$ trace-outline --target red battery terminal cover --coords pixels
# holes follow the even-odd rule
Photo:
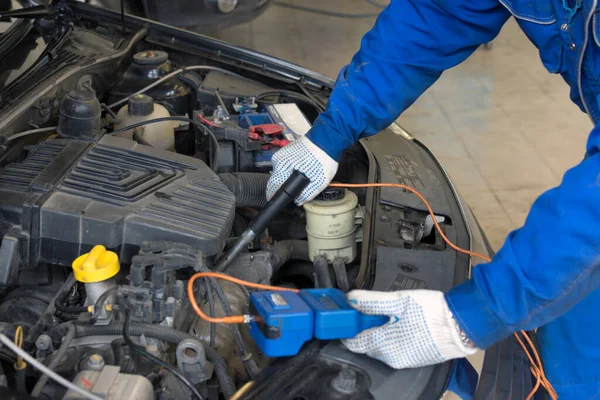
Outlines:
[[[264,144],[263,149],[265,150],[273,146],[276,147],[283,147],[290,143],[287,139],[284,139],[277,137],[283,134],[284,127],[277,124],[263,124],[259,125],[255,125],[251,127],[248,132],[248,139],[260,141]]]

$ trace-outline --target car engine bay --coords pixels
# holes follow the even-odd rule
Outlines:
[[[313,97],[307,89],[266,78],[256,79],[210,63],[195,63],[191,56],[170,51],[142,40],[145,33],[123,34],[116,28],[76,21],[59,28],[54,26],[36,26],[49,43],[38,59],[51,50],[56,55],[32,66],[1,90],[0,227],[2,238],[0,249],[0,331],[21,341],[20,346],[42,363],[76,385],[104,386],[103,398],[128,399],[230,398],[244,383],[251,381],[273,361],[259,352],[245,325],[213,324],[198,318],[190,306],[184,285],[193,272],[210,271],[266,203],[265,191],[274,152],[306,133],[324,105],[323,97]],[[335,287],[348,291],[359,270],[363,193],[332,188],[313,204],[313,211],[289,204],[227,269],[228,275],[254,283],[298,288]],[[12,368],[19,363],[8,350],[1,350],[3,386],[17,398],[28,393],[35,398],[60,399],[82,398],[31,369]],[[216,318],[248,313],[249,291],[235,283],[205,279],[196,288],[194,298],[206,314]],[[340,234],[327,233],[326,226],[316,222],[330,202],[341,205],[348,229]],[[340,170],[349,176],[366,177],[368,166],[360,153],[349,156]],[[307,240],[307,212],[316,213],[312,240]],[[81,69],[62,80],[55,77],[74,64]],[[36,105],[24,113],[15,110],[29,102]],[[103,57],[111,62],[89,66]],[[18,129],[26,119],[30,129]],[[155,368],[167,364],[171,369]]]
[[[421,201],[408,191],[395,187],[328,188],[316,199],[299,208],[289,198],[265,218],[269,205],[265,193],[275,152],[307,133],[325,107],[334,81],[281,60],[163,24],[77,2],[63,1],[18,15],[0,37],[0,340],[10,340],[0,348],[0,398],[5,399],[224,399],[401,399],[438,398],[445,389],[452,363],[422,369],[394,370],[364,355],[351,353],[336,340],[307,340],[301,350],[279,349],[270,357],[251,331],[258,326],[265,338],[277,337],[281,332],[263,323],[253,301],[254,287],[276,286],[288,290],[338,290],[341,294],[353,288],[379,290],[426,289],[446,290],[468,278],[472,261],[448,247],[433,225],[459,246],[485,252],[473,215],[463,207],[448,177],[428,149],[395,124],[374,137],[366,138],[345,151],[334,181],[349,184],[395,182],[417,188],[435,209],[435,221]],[[252,315],[256,324],[225,322]],[[247,236],[259,219],[266,228]],[[222,272],[235,281],[214,278],[213,272]]]

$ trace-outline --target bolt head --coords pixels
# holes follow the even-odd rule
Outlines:
[[[353,392],[356,388],[357,384],[357,378],[356,374],[353,370],[349,369],[343,369],[331,382],[333,388],[342,393],[348,394]]]
[[[418,269],[414,266],[409,264],[401,264],[400,267],[402,270],[403,271],[409,273],[415,272]]]
[[[104,367],[105,363],[103,358],[101,355],[97,354],[92,354],[88,359],[87,363],[87,367],[90,369],[95,370],[100,370]]]
[[[49,349],[52,342],[50,337],[47,335],[40,335],[37,339],[35,343],[36,348],[40,350],[47,350]]]

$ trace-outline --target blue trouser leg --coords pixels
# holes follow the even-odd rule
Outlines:
[[[600,399],[600,289],[596,289],[582,301],[561,317],[540,328],[537,333],[544,367],[547,377],[557,391],[560,400]]]

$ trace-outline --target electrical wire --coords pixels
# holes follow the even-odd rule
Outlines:
[[[332,17],[352,19],[372,18],[377,17],[380,13],[360,13],[356,14],[339,12],[321,9],[309,7],[278,1],[273,1],[272,4],[280,7],[285,8],[321,15]]]
[[[540,385],[544,387],[548,393],[552,400],[558,400],[558,395],[545,375],[540,357],[533,343],[530,338],[525,332],[520,331],[524,338],[531,348],[536,360],[534,362],[525,345],[517,334],[515,334],[516,339],[524,350],[530,362],[530,370],[532,374],[536,379],[536,384],[526,399],[527,400],[532,400]]]
[[[22,137],[28,136],[34,134],[47,132],[51,131],[55,131],[58,127],[56,126],[52,126],[50,127],[46,127],[38,128],[21,132],[13,135],[6,138],[6,141],[9,142],[13,141]]]
[[[105,103],[101,103],[101,109],[103,110],[110,116],[115,120],[118,120],[117,114],[107,105]]]
[[[232,325],[231,328],[236,343],[245,368],[251,378],[255,378],[258,374],[256,364],[251,360],[251,355],[247,350],[239,328],[237,325]],[[218,284],[217,280],[213,278],[208,279],[212,285],[221,304],[226,317],[230,317],[234,314],[228,299],[220,285]],[[244,289],[246,297],[249,295],[243,286],[240,287]],[[211,324],[211,327],[216,326],[216,324]]]
[[[322,101],[313,96],[303,84],[299,82],[296,83],[301,90],[304,94],[306,96],[321,107],[323,111],[325,110],[326,106]]]
[[[258,284],[252,282],[248,282],[225,274],[214,272],[199,272],[190,277],[187,288],[188,298],[195,312],[204,320],[211,323],[238,324],[250,322],[251,317],[247,315],[233,316],[229,316],[218,318],[209,317],[203,312],[195,300],[194,289],[194,284],[197,279],[210,277],[229,281],[239,285],[262,290],[271,290],[299,292],[299,290],[295,289]]]
[[[87,391],[81,388],[54,372],[30,355],[27,352],[16,345],[6,336],[4,334],[0,334],[0,341],[13,352],[24,359],[28,363],[61,385],[68,389],[80,394],[84,397],[91,400],[103,400],[102,398]]]
[[[72,315],[84,313],[88,311],[88,307],[84,306],[68,306],[61,304],[66,301],[66,300],[69,295],[66,291],[64,294],[56,298],[54,302],[54,306],[56,310],[65,314],[74,314]],[[76,294],[77,290],[77,282],[75,282],[71,288]]]
[[[162,77],[151,84],[126,97],[123,98],[107,106],[111,109],[116,107],[127,102],[129,97],[144,93],[153,88],[172,78],[177,76],[182,73],[189,71],[203,70],[214,71],[222,72],[226,74],[247,80],[248,79],[243,76],[223,68],[205,65],[196,65],[194,66],[190,66],[178,69]]]
[[[435,213],[429,203],[423,195],[415,189],[409,186],[401,184],[389,183],[356,184],[335,183],[331,183],[329,187],[352,188],[383,187],[392,187],[404,189],[414,194],[423,202],[432,218],[435,227],[446,244],[456,251],[467,255],[477,257],[486,261],[492,261],[489,257],[469,250],[463,249],[453,243],[447,238],[437,220]]]
[[[208,125],[213,127],[222,128],[221,126],[216,124],[205,118],[202,114],[198,113],[198,118],[203,122]]]
[[[170,373],[188,388],[188,389],[195,398],[199,400],[203,400],[203,398],[196,388],[189,380],[173,367],[163,360],[153,355],[140,346],[134,343],[129,334],[130,328],[130,313],[128,309],[124,307],[123,310],[125,314],[125,317],[123,325],[123,330],[122,334],[125,341],[132,350],[139,355],[158,365],[166,370]]]
[[[473,252],[459,247],[453,243],[447,238],[438,222],[435,214],[429,203],[422,194],[415,189],[407,185],[390,183],[356,184],[333,183],[328,186],[334,187],[349,188],[382,187],[394,187],[406,190],[417,196],[425,205],[432,219],[437,231],[445,242],[456,251],[467,255],[477,257],[488,262],[492,259],[477,252]],[[531,356],[527,348],[516,331],[513,335],[519,343],[526,354],[530,361],[530,367],[532,374],[536,379],[536,383],[526,400],[531,400],[541,385],[546,389],[553,400],[557,399],[556,392],[544,374],[542,362],[536,349],[528,335],[525,331],[520,331],[520,333],[530,345],[532,352],[535,356],[535,360]]]
[[[165,117],[141,121],[119,129],[113,131],[108,135],[114,135],[134,129],[141,126],[167,121],[178,121],[187,122],[197,127],[202,131],[209,136],[213,143],[211,168],[215,173],[219,168],[219,156],[220,150],[218,141],[213,132],[197,120],[179,116],[168,116],[170,117]]]

